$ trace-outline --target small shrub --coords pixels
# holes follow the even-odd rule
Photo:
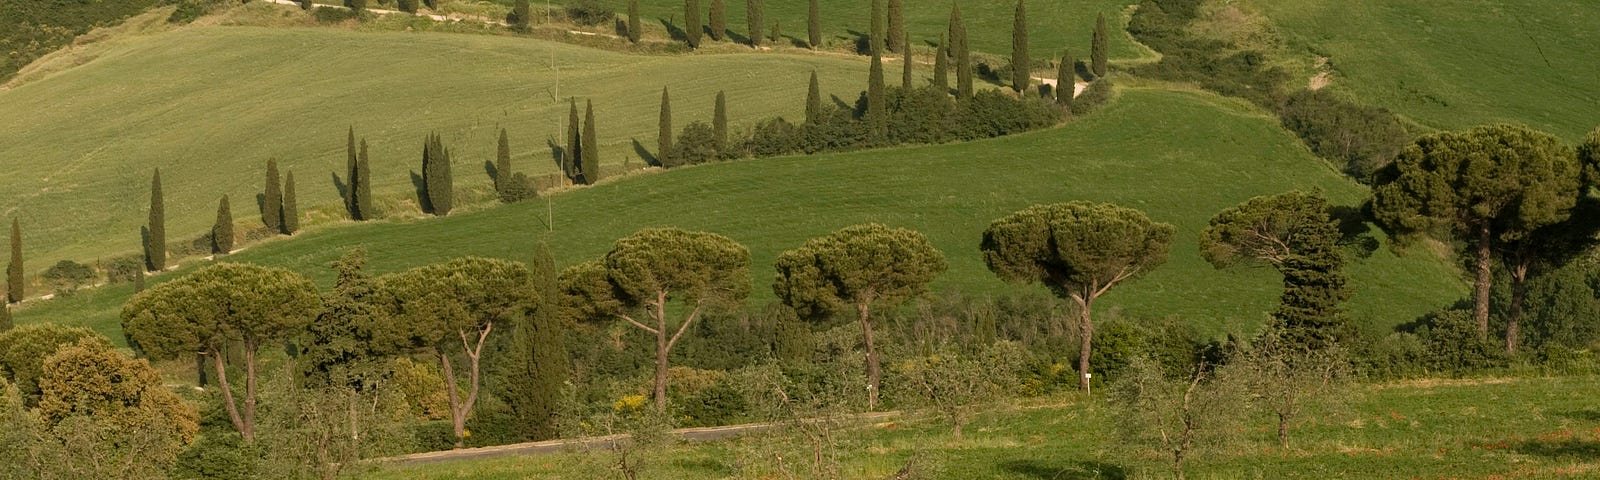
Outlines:
[[[43,273],[42,277],[58,295],[65,295],[91,282],[96,276],[94,270],[90,266],[68,260],[61,260]]]
[[[367,0],[344,0],[344,6],[348,7],[357,17],[361,12],[367,8]]]
[[[323,6],[319,6],[312,10],[312,16],[317,22],[327,24],[343,22],[352,18],[355,18],[357,14],[350,10]]]
[[[260,477],[258,470],[262,459],[262,453],[259,448],[246,445],[239,434],[231,432],[213,432],[202,436],[178,457],[173,474],[174,478],[185,479],[246,480]]]
[[[716,147],[716,137],[714,129],[708,123],[697,121],[686,125],[674,143],[667,167],[708,163],[720,159],[720,153]]]
[[[1076,116],[1086,115],[1098,109],[1110,101],[1115,95],[1115,86],[1111,79],[1103,77],[1088,84],[1085,88],[1072,102],[1072,114]]]
[[[611,21],[616,15],[614,10],[597,0],[577,0],[565,8],[566,16],[579,25],[590,26],[605,24]]]
[[[403,12],[414,14],[416,13],[419,7],[419,0],[397,0],[397,9]],[[514,24],[518,22],[510,22]]]
[[[1363,106],[1345,100],[1329,92],[1305,90],[1289,95],[1278,110],[1281,122],[1285,128],[1295,133],[1319,156],[1339,164],[1347,174],[1363,182],[1370,182],[1373,174],[1388,164],[1413,139],[1396,115],[1383,108]]]
[[[1448,310],[1430,314],[1421,320],[1415,332],[1426,348],[1425,364],[1431,372],[1462,376],[1471,372],[1507,367],[1508,362],[1502,345],[1497,345],[1493,337],[1480,337],[1477,325],[1469,310]]]
[[[121,283],[134,281],[143,271],[143,264],[142,259],[138,256],[125,256],[112,259],[102,263],[101,268],[105,275],[109,283]]]
[[[498,193],[499,199],[505,203],[513,203],[538,197],[538,191],[534,181],[521,172],[517,172],[510,177],[505,179],[501,189]]]
[[[803,139],[801,128],[781,118],[775,118],[759,122],[741,149],[756,157],[764,157],[779,156],[799,152]]]
[[[214,11],[225,3],[224,0],[179,0],[176,2],[176,9],[168,17],[167,22],[177,24],[186,24]]]

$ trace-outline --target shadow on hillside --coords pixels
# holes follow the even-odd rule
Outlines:
[[[547,145],[550,150],[551,159],[554,165],[559,169],[564,167],[564,159],[566,155],[565,148],[562,146],[547,138]]]
[[[654,167],[658,167],[662,166],[658,155],[652,153],[648,150],[635,138],[632,141],[632,145],[635,153],[649,165]]]
[[[870,34],[851,29],[847,31],[848,36],[842,37],[853,42],[856,54],[865,55],[871,55],[871,49]]]
[[[1556,441],[1531,440],[1514,444],[1513,449],[1519,453],[1554,459],[1588,460],[1600,457],[1600,442],[1575,438],[1571,438],[1566,440]]]
[[[1366,211],[1369,205],[1355,206],[1347,206],[1339,205],[1329,207],[1329,215],[1335,222],[1340,233],[1339,245],[1343,246],[1358,258],[1368,258],[1377,251],[1380,245],[1367,219],[1371,218]]]
[[[485,160],[483,165],[486,175],[490,178],[492,183],[497,184],[499,183],[500,177],[498,170],[493,161]]]
[[[1553,415],[1565,418],[1576,420],[1592,422],[1600,422],[1600,410],[1588,409],[1583,410],[1573,410],[1558,412],[1554,412]]]
[[[1034,460],[1012,460],[1001,465],[1007,471],[1043,480],[1123,480],[1127,478],[1125,470],[1119,466],[1101,462],[1083,461],[1065,465]]]
[[[330,172],[331,181],[343,202],[346,207],[347,212],[354,216],[354,212],[349,211],[350,200],[353,193],[350,186],[343,181],[338,172]]]
[[[675,17],[673,18],[657,18],[667,32],[672,40],[682,42],[687,40],[687,32],[682,28],[675,24]]]
[[[724,36],[726,41],[740,45],[749,46],[750,42],[750,38],[746,35],[742,35],[730,30],[724,32]]]
[[[410,171],[410,176],[420,207],[424,213],[433,213],[433,208],[431,202],[428,197],[427,187],[425,179],[415,171]]]

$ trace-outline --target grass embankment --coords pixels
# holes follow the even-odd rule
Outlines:
[[[1591,478],[1600,472],[1600,412],[1591,401],[1600,391],[1594,377],[1468,381],[1429,381],[1351,387],[1342,393],[1344,406],[1314,412],[1295,428],[1290,449],[1279,449],[1265,418],[1249,425],[1237,435],[1248,440],[1234,451],[1190,459],[1187,471],[1193,479],[1288,478],[1416,479]],[[910,419],[868,426],[839,436],[843,453],[839,473],[846,478],[887,478],[915,457],[934,478],[1035,479],[1086,479],[1171,478],[1169,456],[1148,450],[1130,451],[1117,447],[1112,412],[1099,400],[1069,399],[1064,404],[1039,407],[1004,407],[977,417],[959,442],[937,418]],[[522,478],[593,479],[616,460],[609,452],[593,452],[531,457],[513,457],[381,469],[363,477],[373,479]],[[741,464],[752,462],[771,465],[776,459],[755,456],[755,443],[733,440],[642,452],[643,476],[655,478],[711,479],[736,477]],[[799,447],[788,458],[808,458],[810,448]]]
[[[1386,107],[1432,128],[1458,129],[1491,122],[1521,122],[1575,142],[1600,123],[1600,64],[1595,61],[1596,46],[1600,44],[1600,3],[1582,0],[1430,0],[1399,2],[1326,2],[1314,0],[1271,0],[1250,2],[1274,22],[1292,46],[1329,58],[1335,71],[1330,88],[1347,92],[1364,103]]]
[[[924,231],[950,260],[950,270],[935,283],[934,289],[986,295],[1016,290],[987,272],[976,249],[982,230],[994,219],[1032,204],[1076,200],[1110,201],[1147,211],[1153,218],[1179,226],[1170,261],[1143,278],[1116,289],[1097,304],[1102,319],[1117,313],[1145,318],[1171,316],[1194,324],[1207,334],[1254,329],[1275,303],[1280,287],[1277,274],[1266,268],[1217,271],[1200,259],[1194,240],[1213,214],[1253,196],[1297,189],[1320,190],[1339,204],[1354,205],[1365,196],[1364,189],[1334,172],[1278,127],[1274,119],[1213,95],[1130,88],[1110,107],[1065,127],[988,141],[803,157],[774,158],[678,169],[554,195],[549,199],[421,221],[401,220],[315,230],[288,241],[268,242],[233,256],[233,260],[288,267],[330,284],[331,272],[324,266],[349,247],[366,247],[373,272],[382,273],[469,254],[526,260],[537,241],[548,240],[562,266],[601,256],[615,240],[645,226],[673,226],[723,233],[752,250],[756,301],[770,299],[771,263],[779,252],[837,228],[861,222],[880,222]],[[1369,258],[1350,260],[1355,295],[1349,305],[1352,317],[1370,328],[1386,328],[1453,301],[1465,292],[1455,270],[1421,249],[1400,258],[1382,247]],[[22,322],[50,321],[89,325],[120,339],[115,314],[132,289],[125,285],[83,292],[71,298],[37,304],[17,314]],[[554,210],[553,232],[545,224],[547,207]]]

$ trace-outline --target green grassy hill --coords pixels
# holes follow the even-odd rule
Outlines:
[[[1550,132],[1574,142],[1600,124],[1600,63],[1594,59],[1600,42],[1600,3],[1586,0],[1428,0],[1397,2],[1329,2],[1314,0],[1266,0],[1249,2],[1276,23],[1292,44],[1329,57],[1336,72],[1331,87],[1352,94],[1363,102],[1386,107],[1433,128],[1457,129],[1490,122],[1519,122]]]
[[[924,231],[950,260],[950,270],[934,288],[986,295],[1015,290],[988,273],[976,251],[981,231],[995,218],[1036,203],[1078,200],[1110,201],[1144,210],[1157,220],[1177,224],[1180,232],[1168,264],[1106,296],[1100,310],[1147,318],[1170,316],[1195,323],[1206,333],[1245,330],[1258,326],[1275,302],[1280,286],[1277,274],[1267,269],[1214,270],[1199,257],[1195,237],[1214,213],[1250,197],[1296,189],[1320,190],[1343,205],[1359,202],[1365,191],[1315,158],[1267,116],[1212,95],[1131,88],[1106,110],[1061,128],[987,141],[818,156],[763,159],[678,169],[554,195],[551,199],[427,220],[390,221],[312,231],[291,240],[264,243],[234,256],[233,260],[283,266],[310,274],[326,285],[332,280],[326,264],[351,246],[366,247],[375,272],[387,272],[464,255],[528,259],[537,241],[548,240],[562,266],[601,256],[616,239],[643,227],[668,225],[719,232],[751,247],[756,301],[770,298],[771,261],[783,250],[840,227],[861,222],[880,222]],[[1388,327],[1460,298],[1464,291],[1456,272],[1421,249],[1401,258],[1382,248],[1370,258],[1351,261],[1356,293],[1350,305],[1352,316],[1372,328]],[[131,290],[125,285],[81,293],[68,299],[39,304],[19,312],[19,320],[86,323],[119,339],[116,312]],[[554,210],[554,231],[547,231],[546,209]]]

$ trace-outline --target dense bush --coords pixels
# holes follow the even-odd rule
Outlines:
[[[590,26],[605,24],[612,21],[615,16],[615,11],[598,0],[577,0],[565,7],[565,12],[568,18],[581,25]]]
[[[785,155],[800,152],[804,141],[804,133],[802,128],[791,123],[782,118],[774,118],[759,122],[748,137],[738,149],[741,153],[756,157],[768,157]]]
[[[1520,325],[1519,350],[1530,352],[1552,351],[1559,354],[1561,350],[1585,350],[1594,347],[1600,340],[1600,265],[1595,265],[1591,259],[1583,258],[1556,269],[1535,274],[1527,281],[1523,315]],[[1511,301],[1511,279],[1507,269],[1497,269],[1491,293],[1491,331],[1502,336],[1506,325],[1507,307]]]
[[[196,442],[180,455],[174,468],[174,478],[182,479],[231,480],[244,480],[260,478],[258,470],[261,462],[261,453],[259,449],[246,445],[240,435],[233,432],[213,431],[199,437]]]
[[[1411,141],[1412,137],[1396,115],[1383,108],[1363,106],[1345,100],[1324,90],[1303,90],[1287,96],[1278,111],[1283,127],[1297,134],[1317,155],[1340,164],[1346,173],[1364,182],[1369,182],[1373,173],[1385,166]]]
[[[1226,42],[1193,37],[1188,32],[1188,24],[1198,16],[1198,0],[1143,0],[1130,21],[1128,30],[1136,39],[1162,54],[1161,61],[1133,68],[1134,72],[1142,76],[1168,80],[1198,83],[1204,88],[1226,95],[1241,97],[1267,108],[1275,107],[1282,96],[1281,90],[1290,78],[1289,73],[1280,67],[1269,65],[1264,53],[1252,50],[1236,51]]]
[[[668,157],[667,167],[707,163],[721,159],[721,154],[716,147],[717,141],[715,132],[711,125],[704,122],[697,121],[686,125],[674,143],[672,152]]]
[[[167,20],[169,23],[184,24],[191,22],[225,5],[225,0],[178,0],[176,3],[176,8],[169,16]]]
[[[513,203],[538,197],[538,192],[537,187],[534,181],[521,172],[516,172],[509,177],[502,180],[502,187],[498,193],[499,199],[505,203]]]
[[[143,263],[141,258],[137,256],[124,256],[102,262],[100,268],[104,273],[109,283],[120,283],[133,281],[143,272]]]
[[[419,5],[419,0],[397,0],[397,9],[403,12],[414,14],[417,12]]]
[[[1059,120],[1060,111],[1050,102],[1034,96],[1019,99],[997,90],[983,90],[975,93],[971,98],[955,102],[955,110],[951,116],[952,121],[947,123],[946,134],[949,139],[960,140],[971,140],[996,137],[1028,131],[1052,125]]]
[[[96,275],[94,269],[89,266],[69,260],[62,260],[52,266],[43,273],[42,277],[58,295],[66,294],[92,282]]]
[[[1076,116],[1088,115],[1111,101],[1115,95],[1114,83],[1111,77],[1101,77],[1087,85],[1083,91],[1074,97],[1071,108],[1071,113]]]
[[[1452,309],[1429,314],[1416,322],[1398,327],[1403,332],[1414,333],[1424,349],[1421,353],[1422,369],[1429,373],[1461,376],[1472,372],[1506,367],[1508,362],[1503,345],[1496,342],[1494,337],[1481,337],[1469,310]]]
[[[84,34],[93,28],[112,25],[164,2],[159,0],[45,1],[0,1],[0,83],[8,79],[27,64],[70,43],[78,35]]]

